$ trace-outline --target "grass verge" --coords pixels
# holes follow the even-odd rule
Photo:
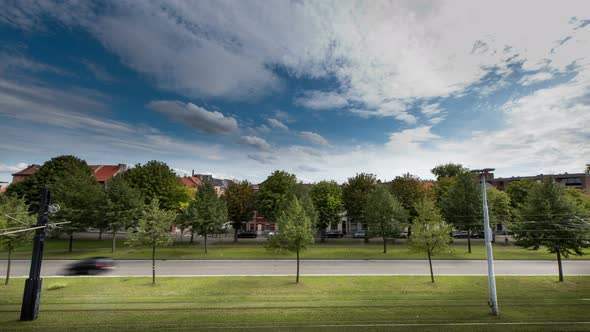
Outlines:
[[[230,277],[158,278],[156,286],[151,285],[151,278],[44,278],[39,320],[31,322],[18,322],[24,279],[16,279],[8,286],[0,286],[0,331],[133,331],[204,330],[236,328],[246,331],[295,330],[372,331],[389,330],[412,331],[418,330],[433,331],[445,330],[470,331],[475,329],[486,331],[527,331],[552,330],[586,331],[590,329],[590,324],[575,323],[589,321],[590,299],[590,277],[567,277],[565,282],[559,283],[552,277],[497,277],[500,317],[491,317],[487,303],[487,279],[483,277],[438,277],[436,284],[431,284],[428,277],[304,277],[301,285],[294,284],[292,277]],[[67,287],[48,291],[53,285],[65,283]],[[560,322],[553,325],[545,325],[551,322]]]
[[[221,245],[210,245],[208,254],[205,254],[202,246],[185,243],[166,248],[158,248],[157,254],[159,259],[281,259],[294,258],[294,255],[277,253],[266,250],[262,242],[252,242],[249,246],[244,244],[232,245],[225,243]],[[373,242],[369,244],[353,243],[347,245],[337,244],[322,244],[312,245],[309,250],[302,254],[302,258],[309,259],[427,259],[423,253],[411,251],[405,244],[390,245],[386,254],[382,254],[382,244],[378,242]],[[130,248],[124,245],[124,240],[118,241],[116,253],[111,253],[109,240],[75,240],[73,253],[68,253],[68,240],[47,240],[44,258],[49,259],[78,259],[99,256],[106,256],[118,259],[151,259],[151,248]],[[555,255],[549,253],[543,248],[536,250],[529,250],[514,246],[506,246],[499,244],[494,246],[494,258],[502,260],[520,259],[525,260],[556,260]],[[451,252],[435,256],[436,259],[486,259],[485,247],[478,242],[472,249],[472,254],[468,253],[466,244],[459,244],[452,246]],[[30,259],[31,251],[30,247],[21,247],[13,255],[13,259]],[[586,256],[570,256],[570,259],[590,259],[590,250],[586,250]],[[0,252],[0,259],[6,257],[6,252]]]

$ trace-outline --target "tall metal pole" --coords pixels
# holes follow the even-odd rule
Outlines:
[[[486,185],[486,173],[485,171],[481,173],[482,194],[483,198],[483,207],[484,225],[484,229],[486,249],[488,268],[489,296],[489,304],[492,310],[492,315],[499,316],[496,292],[496,287],[494,269],[493,254],[492,250],[491,237],[491,233],[492,231],[489,224],[489,218],[487,202]]]
[[[25,286],[21,311],[20,321],[28,321],[37,319],[41,292],[42,284],[42,280],[40,276],[46,228],[48,221],[48,215],[50,202],[51,198],[48,190],[44,189],[41,194],[37,222],[36,226],[37,226],[34,242],[29,278],[25,282]]]

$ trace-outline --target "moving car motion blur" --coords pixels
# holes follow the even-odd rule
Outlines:
[[[95,257],[93,258],[85,259],[74,263],[67,267],[66,274],[71,275],[95,275],[107,272],[115,268],[114,262],[111,258],[105,257]]]

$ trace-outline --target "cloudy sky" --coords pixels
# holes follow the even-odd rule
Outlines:
[[[155,159],[165,161],[180,174],[192,171],[259,182],[276,168],[294,172],[302,182],[329,179],[342,181],[358,172],[371,172],[386,180],[407,172],[431,179],[430,169],[438,163],[457,162],[472,168],[495,167],[497,176],[525,175],[560,172],[581,172],[590,158],[590,1],[341,1],[153,1],[59,1],[4,1],[0,13],[0,180],[10,181],[11,173],[31,163],[39,164],[58,154],[75,154],[91,164],[143,163]]]

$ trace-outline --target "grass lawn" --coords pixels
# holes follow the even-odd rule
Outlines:
[[[300,285],[294,284],[294,277],[226,277],[158,278],[157,285],[151,286],[151,278],[48,278],[44,279],[39,319],[33,322],[18,322],[24,279],[14,279],[9,286],[0,285],[0,331],[120,331],[206,330],[239,327],[244,331],[304,330],[359,331],[450,331],[543,331],[590,331],[590,277],[567,277],[564,283],[556,282],[554,277],[497,277],[500,317],[491,317],[487,303],[487,279],[483,277],[438,277],[436,284],[431,284],[428,277],[303,277]],[[555,325],[542,325],[544,322],[571,322]],[[487,325],[517,322],[525,325]],[[406,326],[402,324],[434,324]],[[443,326],[435,324],[464,324]]]
[[[158,248],[156,256],[160,259],[271,259],[294,258],[294,255],[274,253],[265,249],[263,242],[252,242],[242,241],[239,245],[234,245],[229,243],[213,244],[209,246],[209,253],[205,254],[202,245],[183,243],[167,248]],[[382,254],[382,243],[375,241],[368,244],[360,242],[355,242],[345,245],[340,242],[312,245],[309,250],[302,254],[302,258],[311,259],[426,259],[425,254],[411,251],[403,244],[389,245],[387,254]],[[67,253],[68,240],[47,240],[45,249],[44,258],[51,259],[77,259],[98,256],[108,256],[117,259],[146,259],[151,258],[151,248],[130,248],[124,245],[124,240],[117,241],[117,251],[113,254],[110,249],[111,245],[111,240],[75,240],[73,253]],[[494,247],[494,259],[556,259],[555,255],[549,253],[544,249],[534,251],[512,246],[506,246],[499,244]],[[435,256],[434,259],[485,259],[485,248],[482,242],[474,242],[471,255],[467,251],[467,244],[454,244],[452,252]],[[31,254],[31,245],[17,249],[13,255],[15,259],[29,259]],[[590,259],[590,255],[583,256],[571,256],[570,259]],[[0,259],[5,259],[7,252],[0,252]],[[590,254],[590,250],[586,250],[586,254]]]

